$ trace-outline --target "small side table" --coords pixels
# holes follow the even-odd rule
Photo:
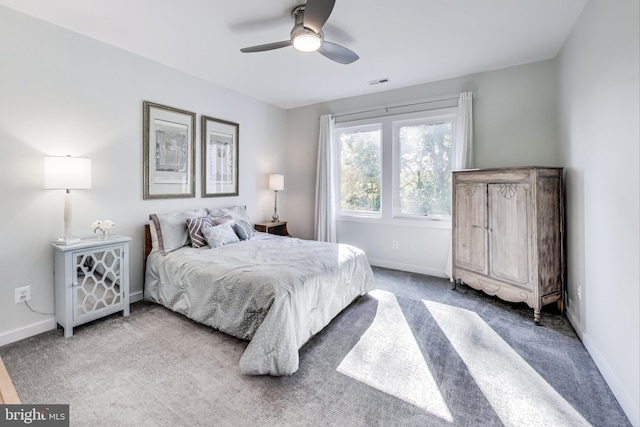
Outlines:
[[[72,336],[74,327],[116,312],[122,312],[124,316],[128,316],[130,311],[129,296],[129,244],[131,238],[123,236],[113,236],[105,240],[95,238],[82,240],[78,243],[67,245],[52,244],[54,249],[55,307],[55,319],[64,329],[64,338]]]
[[[286,236],[291,236],[287,230],[287,221],[281,221],[275,222],[267,221],[265,222],[260,222],[254,223],[254,227],[257,231],[264,232],[277,235]]]

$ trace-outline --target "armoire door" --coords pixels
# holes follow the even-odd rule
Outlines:
[[[488,274],[487,249],[487,184],[475,183],[464,183],[456,184],[454,206],[455,204],[455,219],[456,223],[454,240],[455,248],[455,264],[483,274]]]
[[[531,225],[528,213],[529,209],[530,190],[529,185],[506,183],[501,184],[489,184],[488,188],[489,196],[489,252],[490,276],[524,287],[531,289],[529,264],[530,260],[529,252],[530,244],[529,238]]]

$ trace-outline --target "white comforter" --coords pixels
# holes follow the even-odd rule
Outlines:
[[[250,341],[240,360],[240,373],[254,375],[288,375],[297,371],[299,364],[298,349],[311,337],[323,328],[358,296],[374,288],[373,274],[365,255],[360,249],[350,246],[256,233],[252,239],[231,244],[214,249],[185,247],[164,255],[158,252],[150,254],[147,260],[144,299],[161,304],[194,320],[213,327],[233,336]]]

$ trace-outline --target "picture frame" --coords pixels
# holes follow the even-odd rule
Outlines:
[[[143,147],[144,165],[143,172],[144,190],[143,199],[187,198],[195,196],[195,142],[196,134],[195,130],[196,114],[192,112],[150,102],[143,101]]]
[[[201,149],[202,163],[201,167],[202,177],[202,197],[239,196],[239,125],[240,124],[203,115],[201,119]]]

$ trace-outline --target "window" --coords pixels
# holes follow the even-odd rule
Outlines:
[[[453,136],[453,117],[438,117],[433,119],[425,118],[393,122],[394,156],[394,217],[451,216],[451,159]]]
[[[339,176],[340,187],[339,196],[339,211],[355,214],[379,216],[381,211],[382,161],[382,129],[380,124],[341,128],[336,130],[336,139],[338,146],[340,171]]]
[[[408,113],[336,124],[334,138],[337,148],[339,190],[337,194],[339,215],[343,217],[379,219],[385,221],[442,219],[451,217],[451,166],[457,108],[444,108],[436,110]]]

